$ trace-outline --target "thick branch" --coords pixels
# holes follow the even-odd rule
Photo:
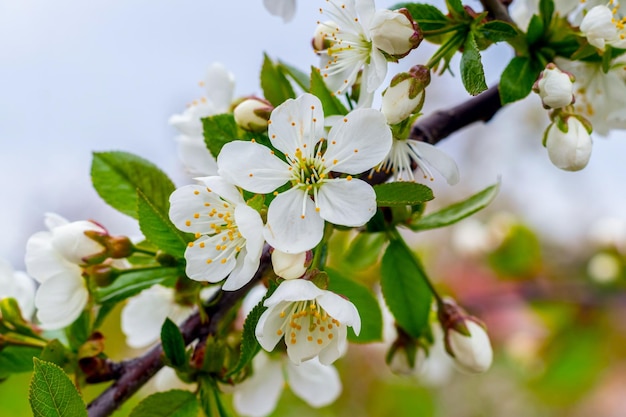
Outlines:
[[[494,86],[477,96],[468,100],[467,101],[448,110],[439,110],[426,117],[420,118],[411,131],[411,138],[426,142],[434,145],[451,134],[474,122],[480,121],[487,122],[502,108],[499,95],[498,87]]]
[[[103,417],[111,415],[119,406],[134,394],[159,370],[163,367],[163,347],[159,344],[143,355],[134,359],[125,361],[119,365],[123,368],[120,372],[121,377],[88,405],[88,417]],[[209,319],[209,323],[202,323],[199,313],[192,314],[179,328],[187,345],[194,340],[215,333],[222,317],[241,299],[245,296],[252,286],[256,285],[270,265],[269,247],[266,245],[262,254],[260,266],[250,283],[236,291],[222,292],[218,301],[206,309]]]

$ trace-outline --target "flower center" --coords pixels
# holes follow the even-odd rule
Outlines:
[[[317,190],[322,184],[328,180],[328,168],[325,166],[321,150],[323,143],[323,139],[317,143],[315,152],[311,155],[302,152],[301,148],[297,148],[294,157],[288,157],[292,176],[291,181],[293,186],[305,190],[309,195],[314,196]]]
[[[280,318],[286,318],[281,327],[277,332],[279,336],[284,335],[286,343],[290,345],[307,344],[322,349],[329,345],[333,339],[337,339],[340,322],[333,318],[318,304],[316,300],[307,300],[291,303],[288,309],[281,311]]]

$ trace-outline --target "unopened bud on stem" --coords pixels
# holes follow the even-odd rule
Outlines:
[[[407,72],[398,74],[392,78],[390,85],[383,93],[381,110],[390,125],[399,123],[406,119],[412,114],[419,113],[423,105],[425,97],[425,88],[430,84],[430,71],[427,66],[419,65],[415,65]]]
[[[568,171],[577,171],[583,169],[588,163],[592,152],[591,126],[587,120],[577,115],[566,115],[557,115],[554,122],[547,127],[544,137],[544,145],[547,149],[549,158],[554,165],[561,169]]]
[[[561,108],[569,105],[573,103],[575,98],[573,92],[574,75],[560,70],[554,63],[549,63],[539,76],[533,87],[533,91],[541,97],[544,108],[549,109]]]
[[[276,275],[285,279],[293,279],[300,278],[306,271],[311,261],[311,251],[292,254],[286,253],[275,249],[271,256],[273,268]]]
[[[233,112],[235,121],[242,129],[254,132],[262,132],[266,130],[270,115],[274,108],[268,101],[257,97],[251,97],[244,100],[236,106]]]
[[[379,10],[374,16],[371,27],[371,38],[374,46],[383,52],[394,61],[407,55],[412,49],[417,48],[423,39],[422,31],[412,17],[408,10],[403,8],[395,11],[387,10]]]

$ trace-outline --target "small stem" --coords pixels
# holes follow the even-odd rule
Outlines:
[[[153,256],[157,256],[157,252],[148,250],[147,249],[143,249],[136,246],[134,246],[133,249],[133,251],[137,253],[141,253]]]
[[[413,250],[407,245],[404,239],[395,226],[392,228],[387,230],[388,235],[390,239],[395,241],[403,245],[406,250],[406,252],[410,254],[411,258],[420,272],[420,274],[423,278],[430,290],[437,303],[438,307],[442,305],[443,301],[441,297],[429,279],[419,259],[415,254]]]
[[[462,41],[466,38],[466,33],[459,31],[446,41],[435,53],[431,58],[426,65],[431,70],[438,65],[439,61],[452,50],[458,49],[462,45]]]
[[[448,33],[454,31],[455,31],[459,28],[467,26],[464,24],[459,24],[457,25],[449,26],[438,29],[427,31],[423,31],[424,38],[425,37],[437,35]]]

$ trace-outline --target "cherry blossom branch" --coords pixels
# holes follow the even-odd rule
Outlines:
[[[116,375],[119,375],[118,379],[99,396],[90,403],[87,408],[89,417],[102,417],[109,416],[137,391],[164,366],[162,345],[158,344],[146,353],[139,357],[118,364]],[[221,320],[239,300],[243,298],[248,292],[261,278],[270,265],[270,257],[269,246],[265,245],[262,255],[259,268],[249,284],[236,291],[221,292],[216,303],[208,306],[205,310],[209,318],[208,322],[202,322],[200,313],[196,312],[179,327],[186,345],[197,339],[203,340],[207,336],[215,333]]]

